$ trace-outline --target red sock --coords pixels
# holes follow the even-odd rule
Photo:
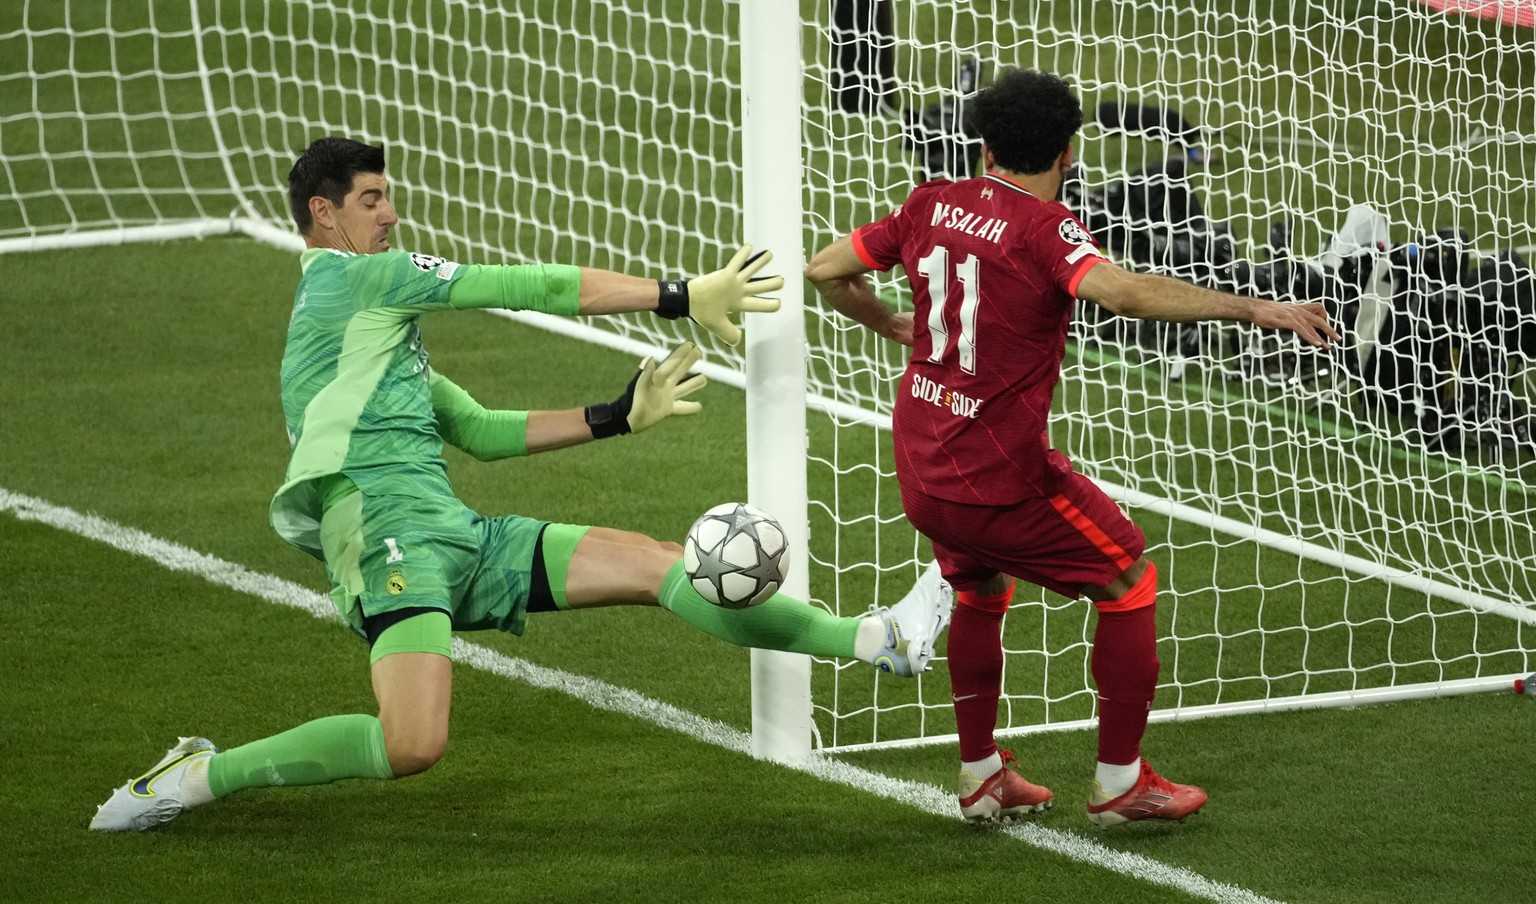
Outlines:
[[[1099,693],[1098,761],[1109,764],[1130,764],[1138,761],[1151,702],[1154,696],[1160,664],[1156,654],[1155,594],[1156,568],[1149,568],[1142,580],[1121,600],[1107,602],[1099,608],[1090,667]],[[1131,598],[1139,593],[1152,601],[1117,611],[1115,605],[1123,601],[1140,602]]]
[[[998,750],[994,739],[1003,670],[1002,623],[1012,593],[1011,589],[997,598],[983,598],[970,591],[960,591],[949,629],[947,658],[951,680],[961,759],[968,763],[987,758]]]

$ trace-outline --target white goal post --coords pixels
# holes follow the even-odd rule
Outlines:
[[[964,98],[1005,66],[1036,66],[1065,74],[1084,100],[1078,184],[1066,198],[1124,264],[1234,289],[1325,300],[1348,336],[1340,354],[1323,356],[1239,326],[1163,329],[1123,323],[1084,310],[1075,324],[1052,425],[1053,440],[1142,524],[1161,572],[1159,720],[1504,689],[1531,670],[1536,614],[1536,455],[1530,413],[1536,320],[1529,267],[1536,205],[1536,54],[1525,26],[1440,10],[1438,3],[1320,0],[1279,9],[1240,3],[1017,4],[947,0],[644,0],[623,4],[521,0],[396,0],[321,5],[298,0],[15,0],[0,6],[0,252],[241,234],[295,248],[282,189],[293,155],[315,136],[339,133],[388,145],[405,246],[474,261],[562,260],[644,274],[700,273],[718,266],[738,240],[775,250],[786,310],[749,318],[744,354],[701,336],[712,379],[747,388],[750,501],[776,514],[802,549],[789,590],[841,615],[900,598],[930,555],[902,516],[890,453],[889,412],[903,351],[828,312],[794,277],[809,252],[897,205],[917,178],[968,167]],[[863,665],[754,654],[754,747],[764,757],[954,740],[944,663],[916,682],[880,677]],[[1004,733],[1091,725],[1091,606],[1021,589],[1005,628]],[[519,320],[630,352],[648,353],[674,339],[677,326],[634,317],[593,325],[526,314]],[[891,305],[910,305],[899,276],[876,275]]]

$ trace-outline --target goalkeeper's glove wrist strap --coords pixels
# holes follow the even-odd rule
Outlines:
[[[631,429],[628,420],[629,400],[625,398],[609,403],[603,403],[586,407],[584,412],[585,420],[595,440],[630,433]]]
[[[634,394],[640,376],[638,372],[630,381],[624,393],[612,402],[587,406],[584,411],[585,421],[592,433],[594,440],[631,433],[632,429],[628,419],[633,406]]]
[[[668,319],[678,319],[689,315],[689,308],[687,284],[686,280],[678,279],[674,280],[658,280],[660,292],[658,306],[655,312],[658,316]]]

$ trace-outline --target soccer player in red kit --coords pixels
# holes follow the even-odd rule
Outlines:
[[[1001,629],[1017,577],[1071,598],[1087,597],[1098,609],[1091,664],[1099,700],[1098,762],[1087,815],[1104,827],[1140,819],[1181,819],[1205,805],[1203,789],[1166,781],[1141,757],[1140,746],[1158,677],[1155,614],[1157,569],[1144,555],[1144,535],[1110,498],[1047,443],[1046,428],[1075,300],[1088,300],[1122,316],[1176,322],[1227,320],[1292,331],[1315,347],[1337,338],[1320,304],[1286,304],[1224,294],[1165,277],[1127,272],[1106,259],[1084,226],[1056,199],[1082,119],[1081,106],[1069,86],[1054,74],[1019,69],[1005,74],[970,102],[975,124],[984,141],[985,176],[956,182],[938,180],[916,187],[899,209],[820,250],[805,273],[833,308],[912,349],[892,415],[896,468],[907,518],[931,541],[943,576],[957,592],[947,651],[962,758],[958,803],[965,818],[980,821],[1014,818],[1049,808],[1053,793],[1020,777],[1011,752],[999,750],[994,739],[1003,663]],[[903,266],[915,299],[913,314],[892,314],[872,292],[865,273]]]

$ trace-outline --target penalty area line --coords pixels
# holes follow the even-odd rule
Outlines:
[[[168,569],[184,572],[275,604],[297,609],[325,621],[341,621],[328,597],[296,583],[260,573],[94,515],[84,514],[0,487],[0,509],[24,521],[40,523],[146,558]],[[637,692],[596,679],[545,667],[454,637],[453,658],[462,664],[538,688],[561,692],[592,707],[643,720],[709,744],[750,756],[751,736],[722,722],[700,716]],[[1032,847],[1138,880],[1175,889],[1220,904],[1282,904],[1277,901],[1135,853],[1116,850],[1084,836],[1027,822],[1003,826],[998,831]],[[817,778],[872,793],[939,817],[957,819],[954,793],[937,786],[895,778],[817,754],[803,762],[780,764]]]

